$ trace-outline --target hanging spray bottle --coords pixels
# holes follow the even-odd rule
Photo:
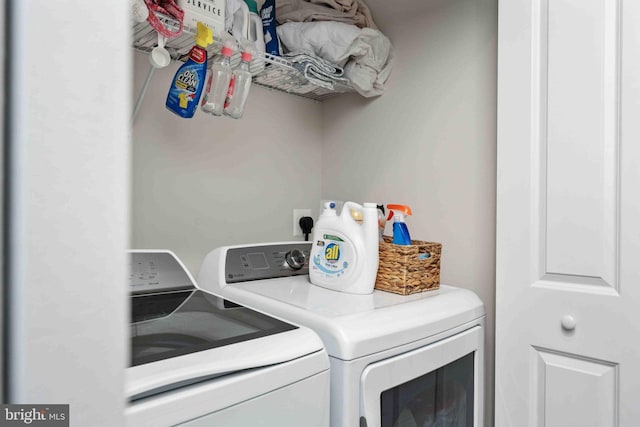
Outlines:
[[[188,61],[179,68],[173,79],[166,101],[166,107],[174,113],[184,118],[192,118],[197,108],[204,85],[206,75],[207,59],[207,54],[206,47],[213,42],[212,31],[210,28],[198,21],[197,27],[196,44],[190,51]]]

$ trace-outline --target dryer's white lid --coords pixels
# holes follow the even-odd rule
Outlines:
[[[282,319],[312,328],[322,339],[329,355],[344,360],[350,360],[429,337],[482,318],[485,314],[484,305],[475,293],[469,290],[443,285],[437,290],[404,296],[376,290],[371,295],[356,295],[337,292],[312,285],[306,275],[262,280],[230,284],[216,291],[231,300]]]

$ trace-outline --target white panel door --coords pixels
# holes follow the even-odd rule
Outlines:
[[[640,425],[640,0],[506,0],[499,3],[498,167],[496,333],[496,426],[596,427]]]

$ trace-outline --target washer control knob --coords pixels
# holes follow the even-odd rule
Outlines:
[[[306,258],[304,254],[301,250],[297,249],[293,249],[285,254],[285,259],[286,263],[290,268],[294,270],[298,270],[302,268],[305,264]]]
[[[563,329],[567,331],[571,331],[575,329],[576,325],[576,321],[574,317],[570,315],[565,315],[562,317],[561,324]]]

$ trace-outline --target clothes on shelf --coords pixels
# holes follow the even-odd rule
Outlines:
[[[280,24],[292,22],[333,21],[356,25],[358,27],[363,28],[367,27],[377,29],[368,6],[361,0],[278,0],[276,3],[276,19]]]
[[[304,75],[307,80],[316,85],[328,89],[333,90],[335,84],[341,84],[346,86],[350,86],[350,81],[344,77],[344,71],[341,67],[337,66],[330,62],[318,57],[309,55],[305,53],[289,53],[284,56],[298,71]]]
[[[391,43],[387,37],[379,31],[371,28],[359,28],[354,25],[339,22],[323,21],[315,22],[291,22],[280,25],[277,30],[280,41],[287,52],[298,54],[303,53],[323,59],[332,63],[339,67],[344,67],[344,75],[358,93],[366,97],[378,96],[384,92],[386,82],[390,74],[393,64],[393,55]]]

